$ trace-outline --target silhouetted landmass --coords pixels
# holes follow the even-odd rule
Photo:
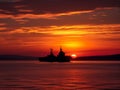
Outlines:
[[[37,57],[27,56],[14,55],[0,55],[0,60],[37,60],[38,58]]]
[[[120,61],[120,54],[114,54],[116,55],[111,55],[97,56],[89,56],[79,57],[74,60],[91,60],[89,61],[93,60],[106,61]]]

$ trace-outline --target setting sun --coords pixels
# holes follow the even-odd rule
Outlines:
[[[72,54],[71,56],[72,58],[76,58],[78,56],[76,54]]]

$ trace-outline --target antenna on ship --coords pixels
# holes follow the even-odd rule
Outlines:
[[[53,50],[54,49],[50,48],[50,55],[53,55]]]
[[[60,51],[62,51],[62,47],[60,45]]]

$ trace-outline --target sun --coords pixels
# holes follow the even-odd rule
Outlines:
[[[76,58],[78,56],[75,54],[71,54],[72,59],[73,58]]]

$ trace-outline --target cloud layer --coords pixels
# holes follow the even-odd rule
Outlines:
[[[70,0],[28,0],[30,1],[26,0],[20,0],[22,1],[16,0],[10,0],[12,1],[8,0],[1,0],[0,3],[0,11],[1,9],[0,13],[9,14],[15,14],[13,15],[22,14],[27,14],[31,13],[35,14],[39,14],[54,13],[63,13],[65,12],[80,11],[93,10],[97,8],[110,7],[120,7],[120,1],[118,0],[74,0],[76,1]]]
[[[30,49],[32,54],[35,49],[38,55],[39,54],[41,50],[48,48],[53,47],[58,47],[63,44],[63,46],[68,47],[67,50],[72,47],[73,48],[77,46],[76,50],[87,49],[115,49],[115,50],[119,48],[120,31],[119,30],[120,26],[120,22],[119,18],[120,14],[120,0],[0,0],[0,43],[1,41],[0,53],[3,53],[3,51],[7,53],[13,51],[13,53],[19,52],[21,55],[21,52],[26,54]],[[25,53],[24,50],[28,50]],[[85,43],[85,45],[82,44]]]

